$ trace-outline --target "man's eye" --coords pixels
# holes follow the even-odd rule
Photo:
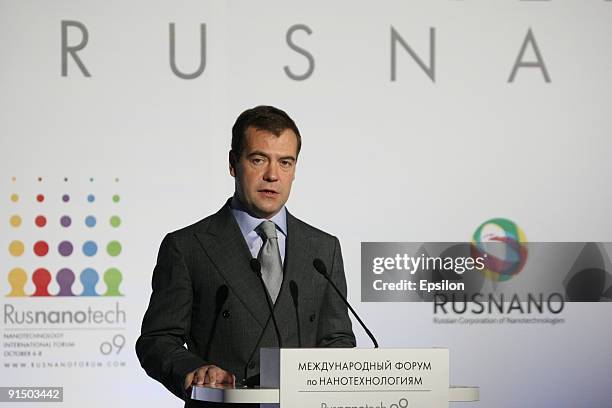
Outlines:
[[[287,167],[285,168],[291,167],[293,163],[291,162],[293,161],[288,160],[284,160],[280,162],[282,167]]]
[[[254,165],[258,165],[263,163],[263,159],[259,158],[254,158],[251,160]]]

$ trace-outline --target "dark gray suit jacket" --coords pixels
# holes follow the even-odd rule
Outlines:
[[[136,353],[147,374],[161,383],[178,397],[186,400],[185,406],[196,406],[195,402],[186,397],[183,387],[186,375],[200,366],[214,364],[236,375],[237,380],[259,374],[259,347],[278,347],[277,339],[261,284],[249,265],[251,254],[227,202],[218,212],[192,225],[166,235],[161,244],[152,280],[152,296],[142,324],[142,332],[136,344]],[[287,213],[287,235],[283,283],[274,308],[284,347],[355,347],[355,339],[345,305],[325,279],[317,273],[312,265],[313,259],[318,258],[325,263],[335,284],[346,294],[346,284],[339,242],[336,238],[305,223]],[[298,307],[296,312],[289,287],[289,281],[295,281],[298,291]]]

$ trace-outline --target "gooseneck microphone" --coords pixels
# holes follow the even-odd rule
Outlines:
[[[373,343],[375,348],[378,348],[378,344],[376,340],[373,335],[349,303],[346,298],[334,283],[331,279],[328,273],[325,265],[321,259],[317,258],[313,260],[313,265],[317,272],[318,272],[329,282],[346,305],[358,321],[365,331],[370,338]]]
[[[265,296],[272,319],[276,334],[279,348],[282,348],[282,342],[278,324],[277,323],[273,309],[273,306],[269,295],[262,277],[261,268],[261,264],[258,259],[252,258],[250,261],[250,265],[251,269],[256,275],[258,277]]]
[[[268,306],[275,330],[278,344],[280,349],[282,346],[282,342],[278,326],[273,309],[272,303],[265,286],[261,272],[261,263],[255,258],[250,259],[250,267],[260,281]],[[247,363],[244,368],[243,385],[249,388],[251,387],[258,386],[260,381],[260,374],[247,378],[248,364],[257,350],[260,341],[263,336],[265,330],[265,326],[261,334],[248,358]]]
[[[292,297],[294,307],[296,316],[297,327],[298,343],[298,347],[302,348],[301,335],[301,328],[299,316],[298,299],[298,287],[295,281],[291,280],[289,283],[290,292]]]
[[[210,335],[205,348],[204,359],[206,362],[209,356],[210,350],[212,344],[212,340],[215,334],[216,328],[221,310],[226,301],[228,297],[229,290],[227,285],[222,285],[216,290],[215,303],[214,320],[211,328]]]

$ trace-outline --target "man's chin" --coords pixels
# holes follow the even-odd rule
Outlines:
[[[263,205],[257,206],[254,210],[255,215],[256,215],[260,218],[268,218],[268,219],[272,217],[278,213],[282,207],[282,205],[278,206],[280,205],[274,204],[276,205]]]
[[[280,210],[280,208],[278,208],[278,209],[262,211],[259,212],[259,218],[264,218],[269,219],[276,215]]]

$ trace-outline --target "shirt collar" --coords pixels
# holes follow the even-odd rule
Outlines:
[[[253,231],[266,219],[257,218],[248,213],[238,198],[234,195],[230,202],[230,208],[244,237]],[[286,237],[287,235],[287,227],[286,229],[287,222],[286,209],[284,205],[280,211],[269,220],[275,223],[277,229]]]

